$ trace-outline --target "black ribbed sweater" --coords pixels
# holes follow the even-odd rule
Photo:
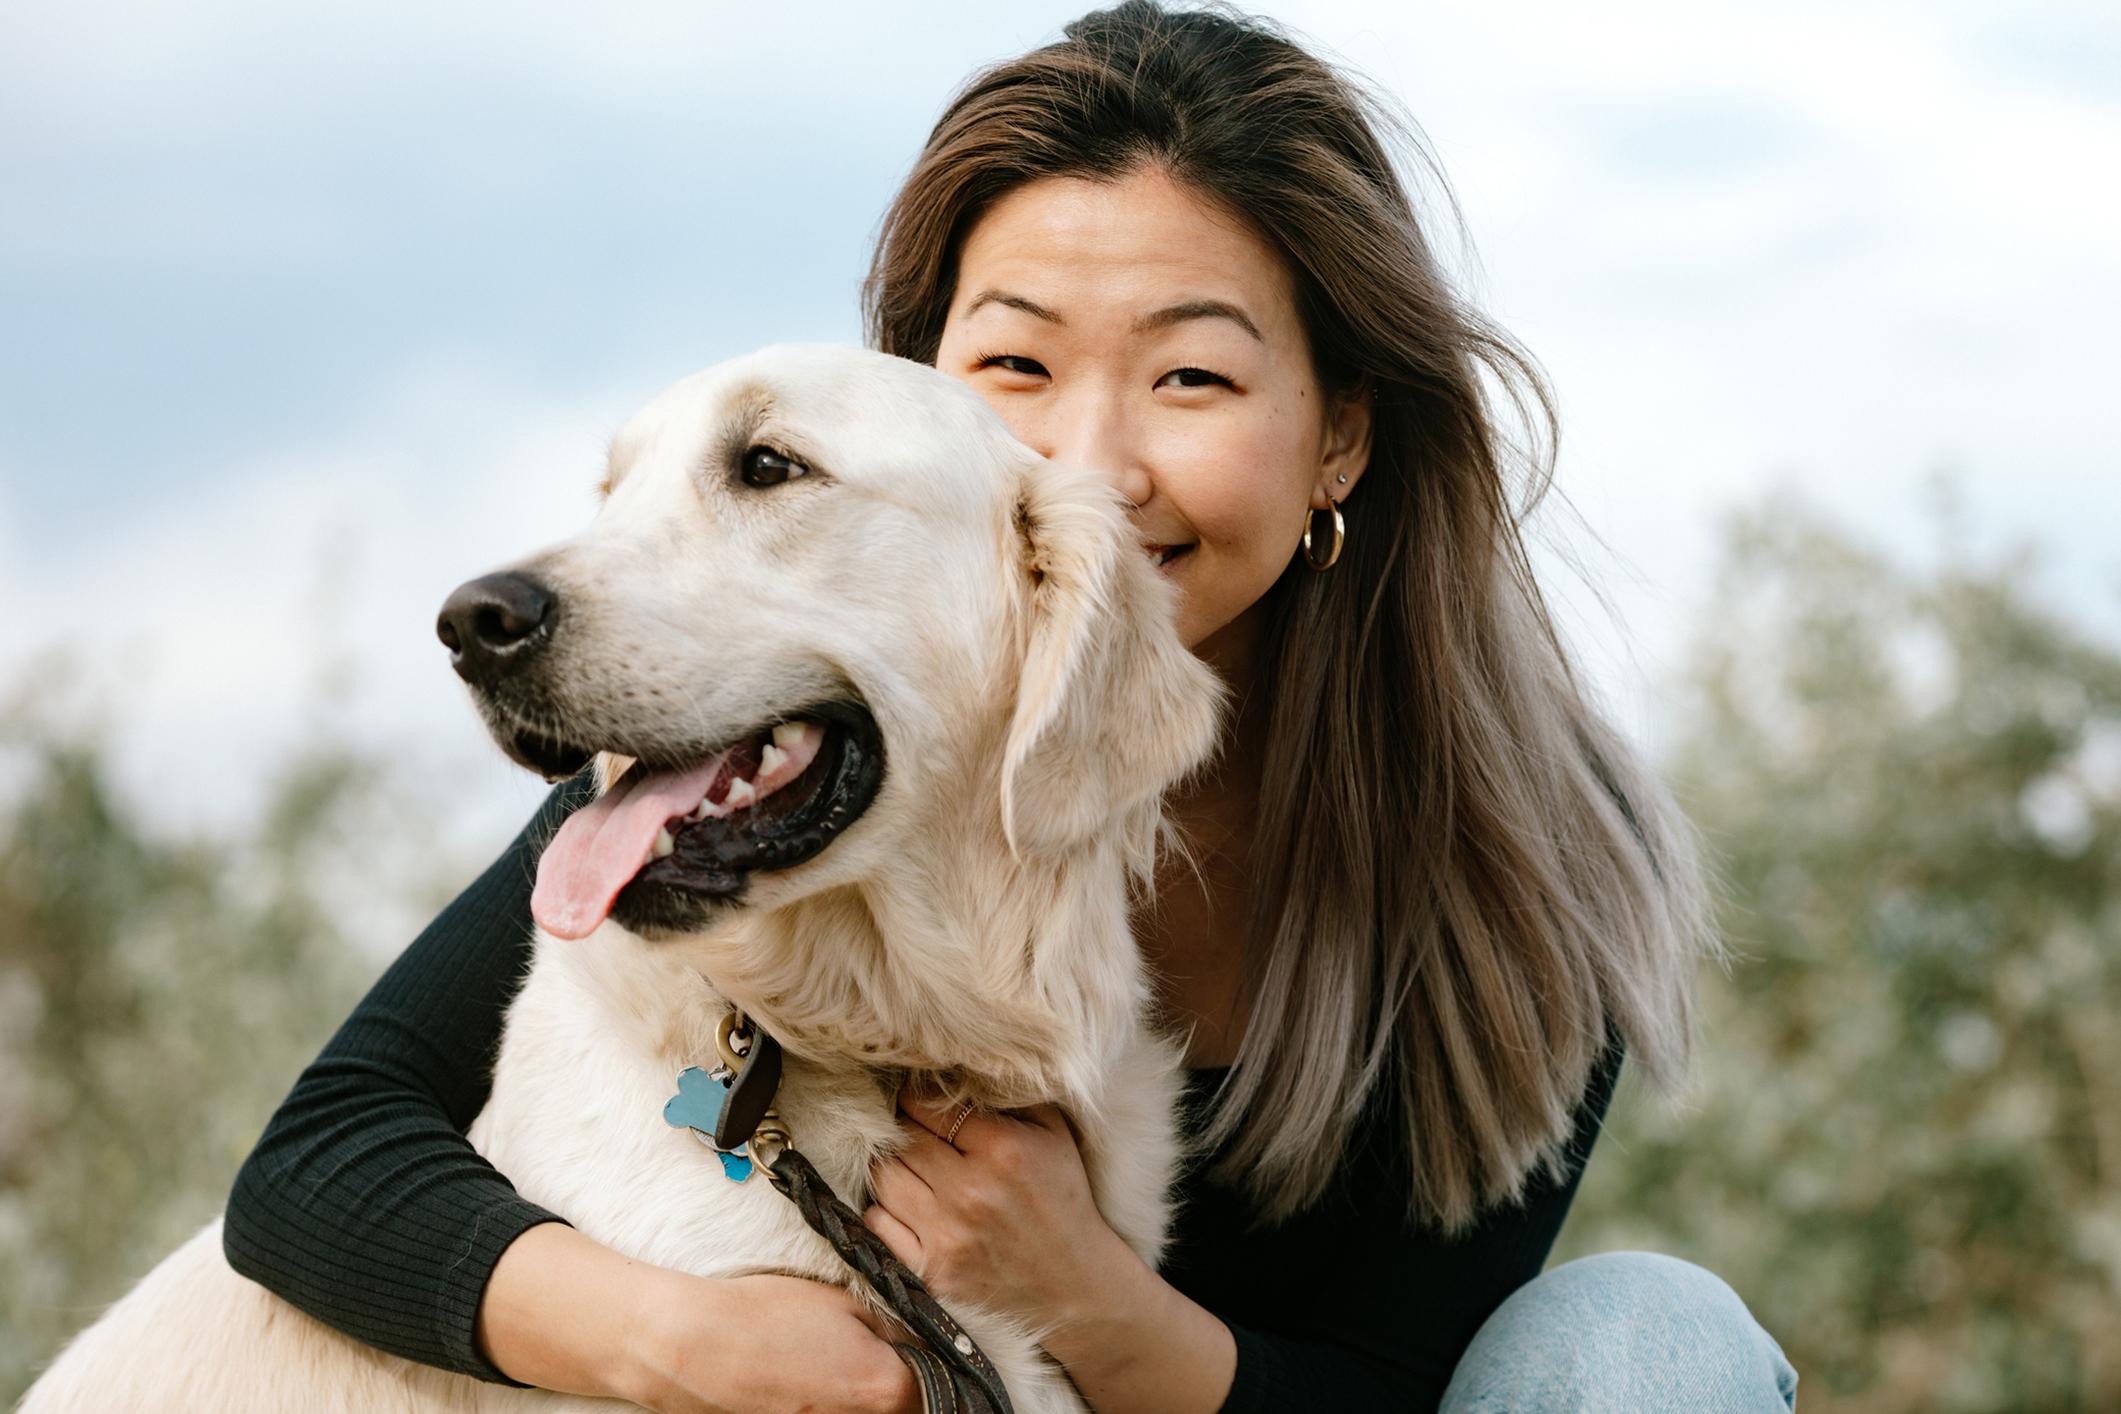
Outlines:
[[[463,1137],[487,1098],[505,1012],[531,961],[529,901],[537,854],[566,814],[590,796],[585,778],[557,787],[516,842],[393,963],[299,1079],[238,1174],[227,1207],[223,1244],[232,1267],[345,1334],[406,1358],[505,1383],[473,1343],[478,1301],[500,1253],[528,1226],[565,1219],[525,1200]],[[1464,1348],[1489,1312],[1542,1267],[1568,1208],[1618,1074],[1617,1047],[1598,1071],[1576,1114],[1565,1181],[1534,1180],[1522,1205],[1496,1208],[1455,1238],[1403,1222],[1408,1171],[1402,1148],[1367,1116],[1327,1197],[1292,1221],[1254,1233],[1246,1197],[1194,1171],[1180,1180],[1180,1213],[1161,1275],[1177,1289],[1228,1323],[1238,1343],[1238,1369],[1225,1411],[1434,1409]],[[1187,1125],[1193,1125],[1222,1071],[1189,1071]]]

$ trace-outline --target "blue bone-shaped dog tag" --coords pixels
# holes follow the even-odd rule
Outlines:
[[[749,1178],[753,1167],[751,1158],[742,1151],[728,1151],[713,1147],[712,1137],[728,1093],[726,1085],[698,1067],[687,1067],[678,1076],[678,1093],[667,1101],[663,1113],[666,1123],[675,1128],[692,1130],[700,1140],[714,1150],[721,1162],[726,1177],[738,1183]]]

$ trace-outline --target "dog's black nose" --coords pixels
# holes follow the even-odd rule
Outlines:
[[[450,651],[453,668],[466,682],[482,686],[529,655],[547,639],[546,629],[555,600],[552,592],[522,574],[501,571],[462,584],[446,599],[436,623],[437,636]]]

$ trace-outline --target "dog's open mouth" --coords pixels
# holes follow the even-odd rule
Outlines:
[[[531,908],[538,925],[559,938],[583,938],[610,916],[630,929],[682,931],[702,924],[716,906],[740,899],[750,873],[793,867],[819,854],[869,806],[882,783],[882,739],[871,714],[856,701],[824,704],[746,735],[698,762],[670,770],[651,770],[637,762],[604,795],[570,816],[541,856]]]

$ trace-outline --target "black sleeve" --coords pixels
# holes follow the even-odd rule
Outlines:
[[[477,1352],[475,1316],[487,1280],[502,1251],[527,1227],[561,1218],[527,1201],[471,1147],[464,1134],[487,1100],[506,1007],[519,988],[532,956],[529,902],[537,855],[565,815],[594,794],[587,773],[556,788],[511,847],[442,913],[388,969],[295,1084],[236,1177],[225,1214],[224,1252],[232,1268],[341,1332],[399,1356],[498,1383],[513,1384]]]
[[[1397,1147],[1370,1141],[1352,1155],[1340,1179],[1319,1204],[1276,1228],[1249,1232],[1249,1199],[1205,1180],[1189,1183],[1165,1279],[1229,1324],[1237,1344],[1237,1371],[1223,1414],[1310,1409],[1342,1411],[1434,1411],[1466,1346],[1496,1306],[1541,1270],[1566,1215],[1616,1083],[1622,1052],[1615,1040],[1593,1075],[1576,1113],[1562,1178],[1535,1177],[1520,1203],[1491,1209],[1455,1238],[1405,1222],[1407,1160],[1388,1156]]]

